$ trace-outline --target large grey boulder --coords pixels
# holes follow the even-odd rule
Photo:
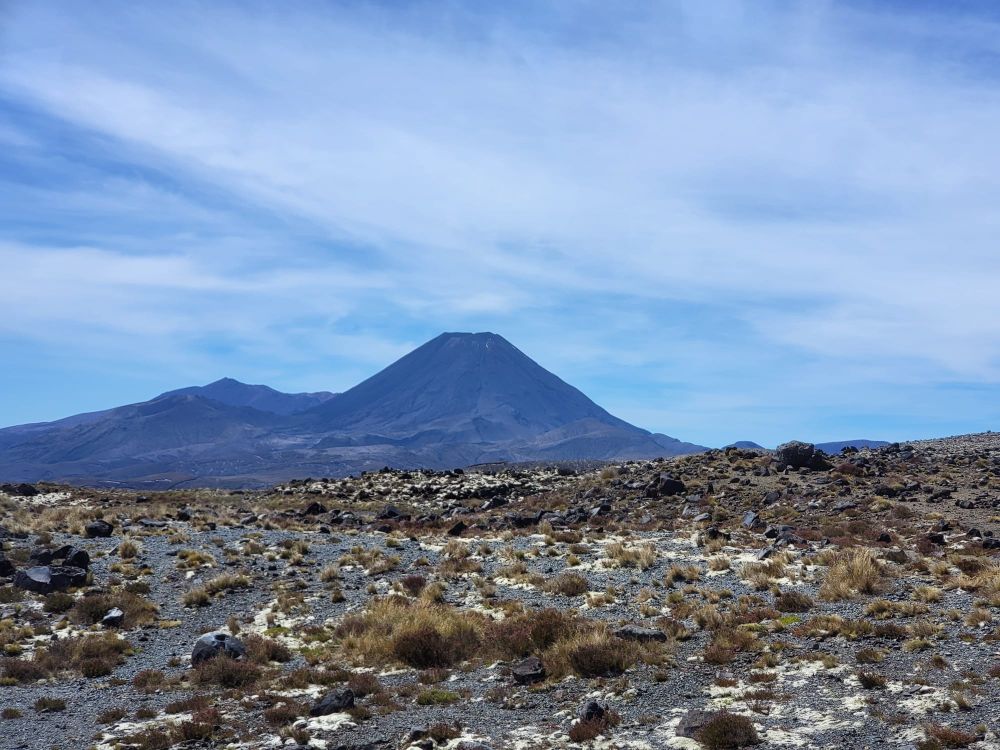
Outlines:
[[[89,523],[85,527],[85,533],[88,538],[103,538],[110,537],[113,532],[113,526],[102,518]]]
[[[320,699],[310,710],[310,715],[314,717],[323,716],[344,711],[351,708],[355,705],[355,693],[349,688],[344,688],[329,692]]]
[[[191,653],[191,665],[195,666],[221,655],[231,658],[238,659],[245,657],[246,653],[246,648],[240,640],[231,634],[221,631],[214,631],[203,635],[196,641]]]
[[[659,629],[643,627],[635,624],[628,624],[614,631],[614,635],[621,639],[642,642],[652,642],[650,641],[662,642],[666,641],[667,637],[665,633]]]
[[[80,568],[65,566],[37,566],[24,570],[18,571],[14,580],[15,587],[41,594],[47,594],[57,591],[62,591],[72,587],[85,585],[87,578],[87,571]]]
[[[778,463],[797,469],[804,468],[815,470],[827,470],[833,467],[827,460],[826,455],[812,444],[799,441],[792,441],[778,446],[775,453],[775,457]]]

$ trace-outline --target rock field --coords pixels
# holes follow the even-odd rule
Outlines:
[[[27,748],[422,748],[731,748],[1000,748],[1000,473],[1000,434],[986,433],[824,456],[799,443],[773,453],[738,449],[597,467],[494,467],[451,472],[377,472],[346,479],[303,479],[265,491],[182,491],[147,494],[46,485],[2,485],[0,494],[0,750]]]

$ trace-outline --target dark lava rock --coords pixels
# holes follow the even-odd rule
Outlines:
[[[23,497],[32,497],[41,493],[37,488],[30,484],[24,483],[14,485],[10,484],[3,485],[1,489],[9,495]]]
[[[758,514],[752,511],[749,511],[744,514],[742,521],[743,528],[754,529],[764,527],[765,524]]]
[[[933,532],[926,535],[926,539],[930,542],[936,545],[944,545],[946,542],[946,538],[944,534],[939,532]]]
[[[578,718],[582,721],[591,721],[603,719],[606,713],[606,709],[594,700],[590,700],[581,706],[578,712]]]
[[[513,666],[512,673],[515,682],[519,684],[528,684],[543,681],[546,675],[544,667],[540,659],[536,656],[529,656]]]
[[[57,551],[55,557],[64,561],[65,565],[86,570],[89,569],[90,563],[89,553],[84,549],[73,547],[66,547]]]
[[[43,566],[48,565],[55,559],[55,555],[53,551],[45,548],[37,548],[32,550],[29,556],[30,562],[36,565]]]
[[[125,614],[120,608],[115,607],[109,610],[104,616],[101,621],[102,626],[106,628],[118,628],[123,626]]]
[[[858,507],[857,503],[849,500],[844,500],[836,503],[829,508],[831,512],[839,513],[847,511]]]
[[[3,555],[2,551],[0,551],[0,577],[8,577],[14,575],[16,571],[14,564]]]
[[[88,538],[103,538],[110,537],[113,532],[113,526],[105,520],[99,519],[85,525],[85,533]]]
[[[824,453],[812,444],[798,441],[793,441],[780,445],[776,450],[775,455],[777,462],[795,468],[806,468],[816,470],[827,470],[833,467],[827,460]]]
[[[460,520],[447,530],[447,534],[450,536],[458,536],[462,534],[468,527],[464,522]]]
[[[689,710],[682,718],[675,729],[675,733],[680,736],[694,739],[698,733],[711,721],[715,714],[714,713],[700,710]]]
[[[778,502],[781,497],[781,492],[777,490],[770,490],[763,498],[763,503],[766,505],[771,505]]]
[[[633,624],[628,624],[614,631],[614,635],[622,639],[642,642],[657,641],[666,641],[667,637],[665,633],[658,629],[652,628],[648,628]]]
[[[991,550],[996,549],[1000,549],[1000,538],[987,537],[983,539],[982,545],[984,549]]]
[[[349,688],[344,688],[329,692],[316,702],[310,710],[310,715],[314,717],[323,716],[344,711],[345,710],[351,708],[355,705],[355,693]]]
[[[47,594],[57,591],[61,591],[76,586],[80,586],[86,583],[87,573],[83,569],[66,566],[38,566],[18,571],[14,580],[15,587],[43,594]]]
[[[327,512],[327,508],[321,503],[314,501],[304,508],[301,515],[312,516],[320,515]]]
[[[203,634],[196,642],[192,650],[191,659],[192,666],[196,666],[219,655],[224,655],[231,658],[239,659],[246,655],[246,648],[240,640],[228,633],[220,631]]]
[[[672,496],[683,494],[686,490],[685,484],[668,473],[661,473],[654,477],[646,488],[645,494],[650,497],[663,496]]]
[[[877,541],[881,543],[891,543],[892,539],[891,535],[887,532],[882,532],[878,537]]]

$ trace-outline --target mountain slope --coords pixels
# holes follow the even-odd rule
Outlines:
[[[445,333],[426,343],[362,383],[304,414],[302,425],[326,431],[376,435],[393,438],[416,438],[425,433],[448,436],[454,440],[499,441],[529,437],[581,419],[591,419],[626,430],[639,430],[609,414],[580,392],[534,362],[499,335],[488,333]]]
[[[332,399],[335,394],[326,391],[311,393],[283,393],[265,385],[249,385],[230,378],[223,378],[205,386],[193,386],[163,393],[159,398],[178,395],[195,395],[233,406],[243,406],[277,414],[286,415],[304,411]]]
[[[101,478],[126,480],[153,472],[184,473],[193,460],[224,458],[231,462],[252,455],[258,440],[269,434],[283,417],[247,407],[232,406],[191,394],[161,396],[152,400],[92,414],[87,421],[59,420],[43,430],[40,425],[27,434],[12,432],[17,440],[11,442],[7,435],[11,430],[0,431],[0,476],[33,480],[40,479]]]
[[[227,378],[205,386],[174,390],[149,401],[53,422],[0,430],[0,479],[11,481],[58,479],[88,483],[119,482],[137,486],[210,485],[249,486],[309,475],[333,476],[390,465],[402,468],[450,468],[483,462],[644,458],[696,452],[705,448],[641,429],[611,415],[573,387],[547,371],[498,335],[447,333],[432,340],[343,394],[283,394],[265,386],[250,386]]]

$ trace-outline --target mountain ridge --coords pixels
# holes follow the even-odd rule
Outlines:
[[[348,474],[389,465],[401,468],[451,468],[479,463],[650,458],[696,452],[707,448],[641,429],[614,416],[567,383],[536,363],[501,336],[493,333],[443,333],[343,393],[284,394],[267,386],[251,386],[226,377],[211,384],[171,390],[145,402],[44,423],[0,429],[0,477],[11,481],[63,480],[94,484],[119,483],[142,487],[172,486],[180,483],[225,486],[259,486],[299,476]]]

